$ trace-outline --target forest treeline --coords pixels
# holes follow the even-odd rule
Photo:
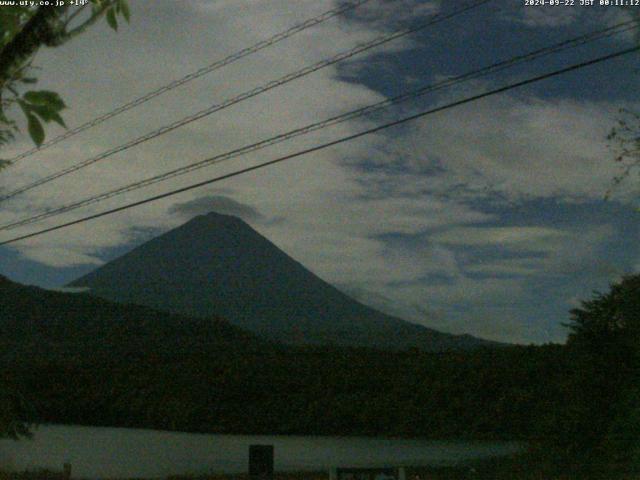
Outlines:
[[[28,407],[22,411],[25,420],[34,422],[164,429],[194,432],[403,436],[442,439],[504,439],[525,441],[550,468],[626,470],[638,466],[640,414],[638,336],[640,297],[640,276],[627,279],[607,294],[596,297],[572,313],[568,345],[514,346],[434,353],[415,350],[396,352],[337,347],[291,347],[265,342],[220,320],[199,320],[162,313],[143,307],[118,305],[81,294],[63,294],[15,284],[5,279],[0,282],[0,348],[4,380],[12,384]]]

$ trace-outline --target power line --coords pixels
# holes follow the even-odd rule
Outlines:
[[[340,7],[329,10],[317,16],[304,21],[255,44],[232,54],[207,66],[201,68],[152,91],[72,129],[38,146],[6,160],[12,164],[74,136],[138,106],[154,98],[179,87],[189,82],[235,62],[245,57],[278,43],[307,29],[322,23],[332,18],[348,12],[370,1],[371,0],[355,0]]]
[[[632,20],[566,40],[556,44],[525,53],[461,75],[419,88],[379,102],[286,132],[221,154],[129,184],[110,191],[59,207],[47,210],[37,215],[25,218],[0,226],[0,230],[7,230],[34,223],[47,218],[103,201],[110,198],[158,183],[211,165],[220,163],[282,142],[309,133],[356,118],[378,112],[392,105],[407,101],[473,79],[510,68],[520,63],[529,62],[538,58],[579,46],[600,39],[620,34],[638,27],[638,21]]]
[[[436,14],[432,16],[430,21],[375,38],[371,41],[358,45],[354,48],[291,73],[229,99],[219,104],[216,104],[156,130],[76,164],[58,171],[12,191],[0,196],[0,202],[10,199],[20,194],[96,163],[111,156],[158,137],[181,127],[256,96],[349,58],[366,51],[451,18],[490,2],[494,0],[478,0],[446,14]]]
[[[622,50],[590,60],[511,84],[427,110],[354,134],[332,141],[277,158],[273,160],[239,170],[154,196],[72,221],[0,242],[0,246],[6,245],[81,223],[179,194],[188,191],[247,173],[343,143],[430,115],[530,84],[606,61],[632,53],[640,50],[640,45]]]

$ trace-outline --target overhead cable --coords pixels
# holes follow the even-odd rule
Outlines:
[[[504,60],[476,70],[410,91],[382,101],[314,123],[229,151],[124,186],[59,207],[49,209],[39,214],[1,225],[0,230],[8,230],[33,223],[86,206],[101,202],[110,198],[142,188],[216,164],[307,134],[353,119],[376,113],[390,106],[408,101],[445,88],[510,68],[518,64],[530,62],[539,58],[580,46],[610,36],[620,34],[638,27],[638,21],[628,21],[603,29],[591,32],[542,48]]]
[[[332,57],[308,66],[233,97],[219,104],[215,104],[207,108],[172,123],[150,132],[142,136],[73,165],[58,171],[4,194],[0,195],[0,202],[10,199],[20,194],[87,167],[107,158],[165,134],[196,121],[278,87],[369,50],[407,35],[417,32],[435,24],[454,17],[494,0],[477,0],[446,14],[434,14],[428,22],[381,36]]]
[[[616,58],[639,51],[640,46],[636,46],[605,55],[544,74],[510,84],[437,107],[414,114],[329,142],[309,148],[252,166],[173,190],[141,200],[107,210],[78,219],[0,242],[0,246],[9,244],[55,231],[149,203],[244,174],[337,145],[430,115],[527,85]]]
[[[371,0],[354,0],[339,7],[327,11],[315,17],[306,20],[253,45],[238,51],[226,57],[175,80],[97,117],[69,130],[37,147],[32,148],[6,160],[12,164],[61,142],[145,103],[152,99],[194,80],[280,42],[316,25],[320,24],[332,18],[348,12],[370,1]]]

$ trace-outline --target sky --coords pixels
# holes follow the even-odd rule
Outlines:
[[[621,166],[614,161],[617,146],[606,139],[624,109],[638,112],[638,57],[635,53],[448,110],[251,173],[122,212],[0,248],[0,273],[18,282],[56,288],[197,215],[211,211],[238,216],[316,274],[366,304],[438,330],[524,344],[565,341],[570,310],[625,275],[640,272],[640,179],[635,171],[605,199]],[[1,203],[1,225],[251,143],[630,18],[634,9],[583,6],[531,7],[519,1],[497,0],[308,75]],[[131,0],[131,23],[114,32],[103,22],[63,47],[41,50],[35,59],[38,88],[59,92],[68,105],[63,117],[70,128],[340,4],[334,0]],[[350,13],[328,21],[154,99],[103,124],[27,158],[0,173],[0,192],[9,191],[201,110],[379,36],[428,21],[431,15],[448,12],[462,3],[430,0],[371,0]],[[636,38],[628,32],[424,96],[373,116],[357,119],[29,226],[0,231],[1,241],[308,148],[399,118],[633,45]],[[6,159],[31,147],[30,140],[24,134],[0,153]],[[63,127],[47,126],[48,139],[64,132]]]

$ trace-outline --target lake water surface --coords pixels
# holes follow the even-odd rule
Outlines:
[[[150,478],[181,474],[225,473],[246,472],[248,468],[248,447],[252,444],[272,444],[275,449],[275,470],[280,471],[302,471],[321,470],[336,466],[349,467],[448,464],[478,458],[511,453],[518,449],[515,443],[446,442],[409,439],[391,439],[356,437],[282,436],[251,436],[178,433],[152,430],[49,425],[38,427],[32,440],[0,440],[0,468],[19,471],[46,468],[61,470],[64,463],[71,463],[73,478],[122,478],[129,477]]]

